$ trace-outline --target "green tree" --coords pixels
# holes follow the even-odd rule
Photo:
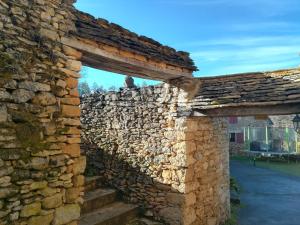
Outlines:
[[[99,89],[99,85],[95,82],[94,82],[91,89],[94,91],[97,91]]]
[[[146,81],[143,81],[142,85],[140,86],[144,87],[147,87],[148,85]]]
[[[91,92],[91,90],[87,82],[85,80],[84,82],[80,82],[78,86],[79,93],[81,96],[85,94],[90,94]]]
[[[91,89],[92,91],[96,91],[101,93],[106,92],[105,88],[101,85],[100,87],[96,82],[94,82],[92,88]]]
[[[112,85],[114,86],[109,87],[108,90],[111,91],[116,91],[117,90],[116,86]]]

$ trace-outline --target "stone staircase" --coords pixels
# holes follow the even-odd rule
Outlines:
[[[139,217],[139,211],[138,206],[124,203],[118,199],[116,190],[101,187],[101,177],[92,177],[90,178],[86,178],[85,187],[85,192],[84,203],[82,207],[82,215],[80,219],[79,225],[162,225],[159,223],[155,222]]]

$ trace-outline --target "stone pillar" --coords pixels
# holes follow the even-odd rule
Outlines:
[[[78,60],[81,54],[69,48],[63,48],[59,41],[61,37],[68,33],[70,29],[74,29],[71,11],[73,0],[54,0],[50,1],[40,0],[0,0],[0,141],[0,224],[27,225],[43,224],[48,225],[75,225],[80,216],[80,204],[82,200],[84,180],[82,174],[85,167],[85,158],[80,156],[80,122],[79,95],[77,89],[77,80],[81,64]]]
[[[220,118],[196,117],[186,119],[184,129],[184,142],[186,158],[186,162],[184,186],[184,196],[185,202],[182,209],[183,215],[183,220],[182,224],[187,225],[195,224],[200,225],[218,225],[226,220],[230,214],[229,172],[229,144],[227,132],[227,120]]]

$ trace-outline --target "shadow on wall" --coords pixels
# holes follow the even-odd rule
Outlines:
[[[99,176],[103,177],[103,185],[109,187],[116,189],[121,197],[126,202],[133,203],[139,205],[142,214],[148,217],[151,217],[157,220],[162,220],[162,216],[166,219],[162,221],[171,224],[181,224],[178,222],[182,219],[181,208],[184,203],[184,194],[180,193],[169,185],[156,181],[146,173],[145,168],[141,168],[138,164],[138,162],[134,162],[132,158],[124,158],[119,154],[117,154],[118,147],[116,143],[112,148],[110,153],[97,147],[97,145],[83,141],[81,148],[82,154],[87,156],[87,167],[85,172],[85,176]]]
[[[88,165],[87,174],[93,174],[102,175],[107,185],[118,189],[127,201],[139,204],[144,210],[146,215],[152,216],[156,219],[163,218],[168,224],[177,225],[207,224],[216,225],[224,221],[228,217],[229,211],[228,145],[227,126],[222,119],[214,119],[207,117],[190,117],[182,113],[187,111],[187,103],[181,101],[180,92],[175,88],[166,88],[160,86],[138,89],[131,89],[118,92],[110,92],[105,94],[97,93],[81,98],[81,114],[83,150],[88,158]]]

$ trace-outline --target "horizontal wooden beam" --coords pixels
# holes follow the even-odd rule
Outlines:
[[[130,58],[107,51],[103,49],[98,48],[94,46],[79,40],[71,38],[62,38],[61,42],[63,44],[76,49],[83,53],[81,60],[84,65],[92,67],[98,69],[109,71],[121,74],[139,77],[156,80],[166,81],[172,79],[183,77],[192,77],[192,73],[185,72],[173,69],[165,68],[161,68],[152,64],[148,62],[144,62],[136,59]]]
[[[268,115],[288,115],[300,113],[300,103],[289,103],[291,104],[269,105],[247,106],[225,107],[216,108],[201,110],[197,109],[193,111],[193,116],[204,116],[219,117],[240,116],[256,116],[263,115],[261,116]]]

